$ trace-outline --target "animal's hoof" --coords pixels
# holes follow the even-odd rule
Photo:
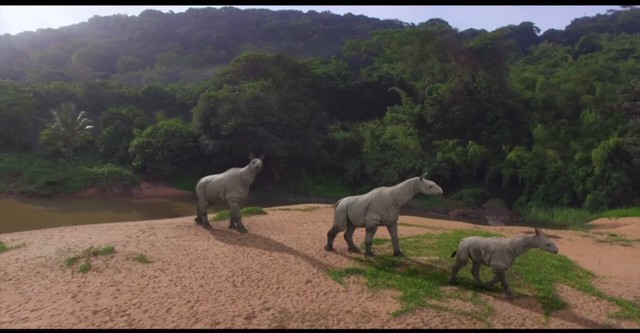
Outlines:
[[[398,257],[404,257],[404,254],[401,252],[396,252],[398,253],[394,253],[393,256]]]
[[[356,247],[350,247],[349,246],[348,251],[355,253],[360,253],[361,251]]]
[[[325,245],[324,250],[330,252],[334,251],[334,248],[331,246]]]
[[[236,229],[236,226],[234,225],[229,225],[228,228],[231,229]]]
[[[507,300],[512,300],[516,298],[512,295],[505,295],[505,296]]]
[[[375,254],[372,252],[365,252],[365,256],[370,257],[375,257]]]
[[[244,233],[248,233],[248,230],[245,228],[238,228],[237,231],[244,234]]]
[[[203,224],[200,224],[203,228],[208,229],[212,229],[212,226],[210,224],[206,223],[201,223]]]

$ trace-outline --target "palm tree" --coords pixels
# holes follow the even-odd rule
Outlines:
[[[75,149],[84,141],[91,138],[91,134],[90,130],[94,127],[91,120],[85,117],[85,110],[76,114],[76,108],[74,104],[68,102],[62,104],[59,109],[50,110],[54,118],[52,123],[41,133],[41,143],[52,146],[61,150],[66,157],[72,157]]]

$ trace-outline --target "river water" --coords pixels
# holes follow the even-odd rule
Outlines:
[[[148,198],[120,197],[116,196],[86,197],[74,197],[61,196],[57,197],[0,197],[0,234],[39,229],[66,226],[157,219],[191,216],[195,217],[196,202],[195,197],[187,196]],[[251,206],[270,207],[295,203],[291,200],[267,198],[250,198],[243,206]],[[220,204],[209,207],[209,213],[229,208],[224,204]]]
[[[195,217],[196,201],[195,196],[185,196],[148,198],[120,196],[73,197],[69,196],[43,197],[0,197],[0,234],[57,227],[105,223],[136,221],[182,217],[187,216]],[[244,203],[244,207],[250,206],[269,207],[308,203],[318,203],[329,204],[336,200],[330,199],[315,198],[266,193],[253,195]],[[425,217],[444,218],[413,205],[407,204],[401,208],[401,214]],[[226,204],[218,204],[209,208],[209,213],[220,211],[228,208]]]

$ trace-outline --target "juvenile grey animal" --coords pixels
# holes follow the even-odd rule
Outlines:
[[[505,295],[509,299],[513,299],[513,294],[506,279],[506,272],[514,262],[516,258],[532,248],[538,248],[556,254],[558,253],[558,248],[554,243],[542,234],[538,228],[534,228],[536,234],[530,235],[521,235],[508,238],[500,237],[487,237],[473,236],[462,239],[459,243],[457,250],[451,254],[451,258],[456,257],[456,262],[453,267],[449,282],[455,284],[458,271],[467,264],[469,259],[473,260],[472,274],[478,286],[490,289],[499,281],[501,282]],[[479,274],[481,265],[490,266],[495,274],[494,278],[485,284],[481,282]]]
[[[379,225],[385,226],[390,234],[394,251],[394,256],[404,256],[399,247],[398,228],[399,209],[419,192],[428,195],[442,195],[443,191],[437,184],[424,178],[428,174],[426,173],[420,177],[413,177],[390,187],[384,186],[376,188],[365,194],[345,197],[335,202],[334,220],[332,228],[327,233],[327,245],[323,248],[327,251],[333,251],[333,242],[338,233],[345,230],[344,237],[348,245],[348,250],[357,253],[361,252],[353,241],[353,234],[356,227],[364,227],[366,231],[365,238],[365,256],[374,256],[372,249],[373,238]]]
[[[250,161],[249,164],[242,168],[237,167],[231,168],[224,172],[219,174],[209,175],[200,179],[196,185],[197,206],[196,211],[197,215],[195,219],[196,223],[206,228],[211,228],[207,214],[207,210],[209,206],[219,202],[226,202],[230,208],[231,214],[229,228],[235,229],[242,233],[248,232],[241,220],[240,209],[241,204],[249,194],[250,186],[253,182],[257,174],[262,170],[264,155],[255,159],[252,153],[249,156]]]

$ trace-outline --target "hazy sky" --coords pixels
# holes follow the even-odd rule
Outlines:
[[[323,11],[328,10],[336,14],[345,14],[349,12],[355,15],[363,15],[383,19],[398,19],[402,21],[416,24],[434,18],[440,18],[446,21],[453,27],[462,30],[470,28],[491,30],[511,24],[518,24],[525,21],[531,21],[543,32],[550,28],[563,29],[574,19],[580,17],[606,13],[608,9],[620,9],[620,6],[373,6],[237,6],[233,6],[239,8],[266,8],[275,10],[286,9],[299,10],[305,12],[309,10]],[[25,31],[35,31],[42,28],[57,28],[86,21],[95,15],[102,16],[121,14],[136,16],[146,9],[154,9],[162,11],[184,12],[191,7],[208,7],[206,6],[46,6],[37,6],[0,6],[0,34],[15,34]]]

